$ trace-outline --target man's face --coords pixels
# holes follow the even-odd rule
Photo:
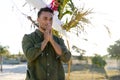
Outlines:
[[[39,24],[39,27],[45,31],[45,30],[49,28],[50,30],[52,27],[53,15],[52,13],[43,11],[40,15],[37,20]]]

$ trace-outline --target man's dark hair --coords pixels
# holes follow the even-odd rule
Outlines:
[[[38,13],[37,16],[38,18],[44,10],[44,12],[49,12],[53,14],[53,10],[47,7],[43,8],[41,8]]]

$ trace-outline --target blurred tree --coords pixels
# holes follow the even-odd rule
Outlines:
[[[103,71],[105,74],[105,78],[108,79],[108,76],[106,70],[104,68],[107,63],[106,62],[103,58],[103,57],[97,54],[95,54],[95,55],[92,59],[92,68],[95,69],[97,68],[98,70],[101,69],[100,71]],[[93,76],[94,72],[93,74],[94,70],[93,69],[92,76]]]
[[[0,70],[2,73],[2,69],[3,57],[1,56],[5,55],[9,55],[8,46],[4,46],[0,45],[0,62],[1,66]]]
[[[120,40],[117,40],[117,42],[116,40],[114,44],[109,46],[107,49],[108,52],[111,57],[116,59],[118,64],[118,68],[120,72]]]
[[[120,60],[120,40],[118,40],[114,42],[116,43],[112,45],[110,45],[107,49],[107,50],[109,53],[109,55],[112,55],[110,56],[118,60],[119,58]]]
[[[92,63],[94,66],[104,68],[106,64],[106,61],[99,55],[95,54],[95,55],[92,59]]]
[[[72,48],[74,50],[81,55],[77,58],[80,60],[83,60],[84,59],[83,55],[84,55],[86,51],[77,47],[78,46],[73,45]]]

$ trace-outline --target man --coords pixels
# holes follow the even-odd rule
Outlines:
[[[39,24],[38,30],[37,28],[36,31],[30,34],[26,34],[23,38],[22,45],[23,51],[26,57],[28,62],[28,67],[27,65],[28,70],[27,71],[26,80],[65,80],[65,76],[63,66],[61,61],[66,62],[68,62],[70,59],[71,55],[70,51],[68,51],[64,43],[63,39],[57,37],[52,34],[52,29],[53,11],[51,9],[46,7],[47,8],[40,8],[42,9],[38,12],[38,16],[37,20]]]

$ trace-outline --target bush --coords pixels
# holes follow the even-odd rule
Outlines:
[[[92,59],[92,64],[96,66],[97,67],[102,67],[102,68],[106,65],[106,61],[99,55],[95,55]]]

